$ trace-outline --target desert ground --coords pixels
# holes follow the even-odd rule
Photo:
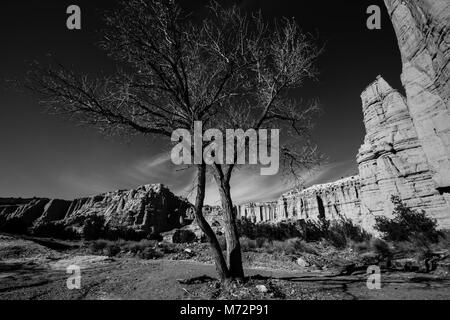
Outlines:
[[[246,275],[250,278],[246,284],[224,292],[216,278],[215,266],[208,259],[203,246],[192,245],[188,248],[160,257],[145,258],[128,255],[109,256],[90,253],[85,244],[78,242],[66,242],[49,239],[42,239],[2,234],[0,238],[0,300],[18,299],[33,300],[136,300],[146,299],[157,300],[236,299],[285,299],[304,300],[407,299],[450,299],[450,276],[446,273],[423,273],[386,270],[381,273],[381,290],[368,290],[366,270],[341,266],[332,266],[328,268],[313,266],[301,267],[296,264],[287,264],[283,267],[269,268],[260,262],[266,259],[245,255]],[[81,269],[81,288],[73,290],[67,289],[67,280],[71,275],[66,272],[69,265],[78,265]]]

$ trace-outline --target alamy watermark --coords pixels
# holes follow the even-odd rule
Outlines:
[[[227,129],[225,133],[217,129],[208,129],[203,135],[203,129],[202,122],[198,121],[194,123],[194,131],[193,138],[189,131],[185,129],[179,129],[173,132],[171,141],[179,143],[172,149],[171,156],[172,162],[176,165],[189,165],[206,163],[207,165],[220,164],[236,164],[243,165],[245,164],[267,166],[260,169],[261,176],[276,175],[279,171],[280,154],[279,135],[279,129],[262,129],[258,130],[250,129],[244,132],[242,129]]]
[[[368,289],[371,290],[380,290],[381,288],[381,270],[379,266],[373,265],[375,266],[372,266],[368,267],[367,272],[368,278],[366,284]]]
[[[67,267],[66,272],[68,274],[72,274],[68,278],[66,282],[66,285],[69,290],[80,290],[81,288],[81,269],[79,266],[75,265],[71,265]]]
[[[366,24],[368,29],[371,30],[380,30],[381,28],[381,8],[377,5],[372,5],[367,8],[367,14],[370,14]]]
[[[81,10],[79,6],[75,5],[71,5],[67,8],[66,13],[70,15],[67,19],[66,24],[67,28],[70,30],[81,30]]]

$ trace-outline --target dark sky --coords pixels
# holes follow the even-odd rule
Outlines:
[[[179,174],[167,164],[161,141],[157,140],[150,141],[139,138],[132,141],[105,138],[93,129],[77,126],[72,122],[46,114],[30,94],[9,89],[4,82],[0,82],[0,196],[39,196],[71,198],[122,188],[131,188],[142,184],[163,182],[180,194],[189,189],[192,173]],[[319,98],[325,113],[319,120],[314,137],[320,148],[329,158],[330,164],[317,175],[311,178],[311,182],[324,182],[357,173],[355,156],[365,136],[360,97],[361,92],[380,74],[394,87],[400,89],[401,60],[395,35],[382,0],[317,1],[289,0],[245,0],[238,3],[247,10],[261,9],[267,17],[282,16],[295,16],[303,29],[318,35],[319,41],[325,44],[325,51],[318,64],[321,73],[318,82],[308,84],[299,92],[306,98]],[[113,7],[115,1],[57,0],[2,0],[0,6],[0,81],[7,79],[21,79],[32,60],[46,61],[49,53],[60,62],[91,74],[113,70],[113,65],[96,46],[102,24],[101,16],[104,10]],[[242,201],[275,197],[283,188],[281,184],[255,179],[255,185],[251,186],[247,175],[245,188],[236,188],[234,195]],[[66,8],[72,4],[80,5],[82,12],[82,31],[70,31],[66,29]],[[372,4],[377,4],[382,8],[383,18],[381,30],[370,31],[366,27],[366,8]],[[197,11],[206,1],[188,0],[183,5]],[[261,189],[264,183],[272,188],[255,196],[251,189]],[[235,178],[235,184],[239,185],[241,179]]]

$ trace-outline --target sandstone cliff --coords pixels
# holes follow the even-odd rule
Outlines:
[[[433,173],[433,178],[438,189],[449,192],[450,182],[450,111],[449,107],[450,85],[450,2],[446,0],[417,0],[413,1],[385,0],[386,5],[391,16],[395,31],[396,31],[403,64],[402,82],[406,91],[409,111],[426,157]]]
[[[0,218],[5,222],[15,218],[23,223],[28,228],[32,228],[43,223],[54,222],[62,223],[65,227],[70,227],[77,232],[81,232],[82,227],[87,218],[94,216],[103,216],[104,226],[110,229],[125,228],[144,235],[148,235],[167,231],[184,225],[184,220],[188,217],[189,211],[192,205],[187,201],[176,196],[164,186],[159,185],[147,185],[131,190],[121,190],[72,201],[41,199],[0,199]]]
[[[321,185],[316,185],[303,190],[294,190],[281,196],[277,202],[259,203],[253,203],[241,205],[237,207],[238,216],[247,218],[254,222],[265,222],[270,221],[274,222],[286,220],[303,220],[324,218],[331,219],[337,219],[340,217],[345,217],[353,219],[357,221],[361,220],[360,191],[359,177],[350,177],[335,182]]]
[[[393,89],[383,78],[379,77],[376,81],[369,86],[362,94],[364,120],[367,132],[365,141],[360,150],[358,156],[361,201],[362,225],[368,229],[373,225],[375,216],[380,215],[390,216],[393,212],[392,195],[399,196],[410,208],[424,210],[430,215],[440,220],[441,225],[446,225],[449,211],[448,203],[439,192],[433,179],[433,171],[427,159],[425,151],[420,141],[405,98],[398,91]]]

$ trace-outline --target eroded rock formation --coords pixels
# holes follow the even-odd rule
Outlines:
[[[303,220],[324,218],[331,219],[337,219],[345,216],[361,223],[360,186],[360,181],[358,176],[346,178],[335,182],[326,184],[313,186],[303,190],[293,190],[281,196],[278,201],[265,203],[252,203],[238,206],[237,211],[239,217],[244,217],[254,222],[275,222],[287,220]]]
[[[402,82],[406,91],[408,108],[421,145],[433,173],[433,178],[438,189],[448,190],[450,186],[450,113],[449,109],[450,85],[450,2],[446,0],[418,0],[412,1],[384,0],[389,11],[398,39],[403,65]]]
[[[277,216],[278,211],[277,208],[277,202],[265,202],[263,203],[250,203],[239,206],[236,207],[237,214],[239,218],[245,218],[255,223],[269,221],[276,221],[278,217]]]
[[[183,226],[185,217],[187,218],[192,205],[188,201],[174,195],[169,189],[161,184],[143,186],[136,189],[111,192],[88,198],[84,198],[71,201],[43,199],[0,199],[0,216],[4,222],[15,218],[24,223],[27,228],[32,228],[43,223],[54,222],[62,222],[66,227],[70,227],[79,232],[85,220],[93,216],[102,216],[106,227],[115,229],[122,228],[129,229],[142,234],[152,234],[166,231]]]
[[[424,210],[430,215],[438,219],[442,225],[448,225],[450,216],[450,208],[444,196],[440,194],[433,178],[434,173],[427,159],[425,150],[422,145],[414,125],[406,100],[399,92],[395,90],[380,77],[362,93],[364,120],[367,132],[365,141],[360,150],[358,156],[361,201],[362,225],[368,229],[373,225],[375,216],[380,215],[390,216],[393,211],[393,205],[390,198],[394,195],[399,196],[408,206],[414,209]]]
[[[393,211],[392,196],[399,196],[410,208],[423,210],[432,217],[437,219],[441,228],[450,228],[450,112],[449,108],[450,88],[450,3],[446,0],[384,0],[397,34],[403,65],[402,82],[406,93],[406,97],[389,85],[382,77],[378,77],[361,95],[365,125],[367,134],[357,157],[359,175],[332,183],[316,186],[300,191],[292,191],[282,196],[278,201],[275,213],[269,218],[259,214],[274,207],[272,203],[240,206],[238,212],[245,216],[247,212],[258,221],[275,221],[291,219],[315,219],[322,217],[333,219],[343,216],[351,219],[369,231],[373,231],[375,216],[380,215],[390,216]]]

